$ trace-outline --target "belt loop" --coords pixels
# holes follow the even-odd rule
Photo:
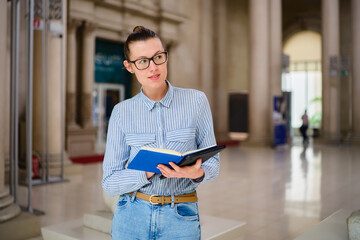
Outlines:
[[[173,193],[171,196],[171,208],[174,208],[175,204],[175,198]]]
[[[131,197],[131,201],[132,203],[135,199],[137,191],[134,191]]]

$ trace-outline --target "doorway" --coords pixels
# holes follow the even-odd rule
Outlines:
[[[124,54],[124,44],[118,42],[97,38],[95,44],[95,80],[93,92],[93,125],[98,127],[96,142],[96,151],[99,153],[104,153],[106,141],[108,124],[113,107],[118,103],[126,99],[131,97],[132,78],[130,73],[123,68]]]
[[[97,151],[101,153],[104,152],[107,135],[107,132],[109,121],[113,107],[118,103],[125,99],[125,87],[120,84],[95,84],[93,94],[93,125],[98,128],[97,133]]]

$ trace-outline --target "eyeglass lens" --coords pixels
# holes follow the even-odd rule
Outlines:
[[[160,65],[166,62],[167,58],[167,56],[166,52],[164,52],[156,55],[151,58],[146,58],[137,60],[134,62],[136,67],[140,70],[142,70],[148,68],[150,64],[150,60],[154,60],[153,61],[156,65]]]

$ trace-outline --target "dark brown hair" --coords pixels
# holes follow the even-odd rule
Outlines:
[[[138,41],[144,41],[153,38],[158,38],[161,42],[163,46],[163,44],[159,36],[154,32],[153,31],[142,26],[136,26],[133,30],[133,32],[128,36],[126,41],[124,45],[124,55],[125,59],[129,61],[130,53],[129,45],[133,42]]]

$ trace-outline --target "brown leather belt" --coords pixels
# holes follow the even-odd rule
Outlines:
[[[136,195],[137,198],[147,201],[154,205],[159,204],[163,205],[166,204],[172,203],[172,197],[170,196],[164,196],[152,195],[148,195],[143,193],[137,192]],[[193,193],[175,196],[174,197],[174,203],[197,202],[199,200],[198,199],[196,195],[196,192],[193,192]],[[129,193],[132,194],[134,193]]]

